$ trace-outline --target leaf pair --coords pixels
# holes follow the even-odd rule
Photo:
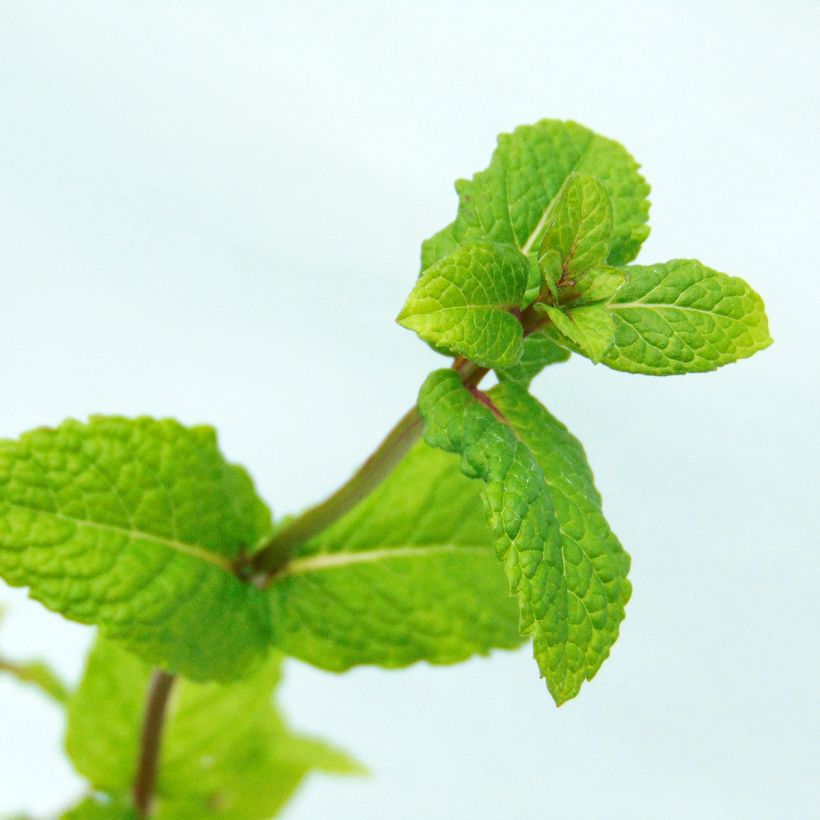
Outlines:
[[[334,526],[302,547],[281,574],[264,590],[240,578],[233,566],[271,532],[270,516],[244,471],[224,461],[210,429],[181,427],[177,422],[97,417],[87,425],[68,421],[56,429],[41,429],[0,444],[0,575],[13,584],[30,586],[32,596],[72,619],[99,625],[104,636],[114,638],[150,662],[197,680],[236,678],[249,672],[274,647],[326,669],[339,670],[364,662],[394,668],[419,660],[449,664],[496,647],[513,648],[521,643],[514,607],[494,559],[477,489],[459,473],[453,458],[419,443],[375,493]]]

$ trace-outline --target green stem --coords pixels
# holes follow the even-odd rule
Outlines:
[[[165,717],[169,698],[175,679],[174,675],[158,669],[154,671],[150,683],[143,722],[140,747],[140,756],[132,792],[134,807],[139,818],[150,818],[152,800],[156,781]]]
[[[277,531],[250,561],[247,573],[258,586],[265,586],[286,565],[299,546],[324,530],[351,510],[377,488],[398,464],[421,435],[424,423],[415,405],[398,422],[379,446],[350,479],[324,501],[308,509]],[[488,371],[464,359],[457,359],[453,364],[466,386],[476,386]]]
[[[398,422],[380,445],[350,479],[324,501],[308,509],[276,532],[261,551],[254,556],[251,563],[253,576],[257,583],[266,581],[285,565],[297,547],[328,527],[370,494],[389,474],[419,437],[423,426],[422,419],[415,405]]]

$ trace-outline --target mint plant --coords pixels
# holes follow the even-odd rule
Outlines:
[[[444,665],[532,640],[534,659],[556,705],[573,698],[609,656],[630,596],[629,557],[609,527],[581,444],[528,390],[540,370],[577,354],[616,370],[657,376],[709,371],[757,352],[771,344],[761,298],[743,281],[686,258],[642,266],[631,264],[648,234],[649,187],[625,148],[575,123],[546,120],[501,136],[488,169],[456,184],[460,204],[454,221],[422,244],[422,268],[397,321],[453,362],[428,376],[414,405],[349,481],[324,501],[298,515],[275,522],[245,470],[222,457],[213,429],[148,418],[99,417],[38,429],[0,444],[0,575],[57,613],[99,629],[80,687],[70,692],[45,667],[0,661],[0,668],[40,687],[67,708],[67,752],[90,791],[65,818],[272,817],[310,771],[354,774],[362,768],[343,753],[292,732],[271,702],[285,655],[336,673],[364,663],[393,669],[420,661]],[[498,381],[490,390],[479,387],[492,370]]]

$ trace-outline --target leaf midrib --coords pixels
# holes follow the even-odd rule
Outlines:
[[[462,554],[467,553],[493,555],[490,546],[443,544],[438,545],[403,545],[351,552],[321,553],[292,559],[277,577],[277,581],[290,576],[340,568],[361,563],[368,563],[404,557],[421,557],[428,558],[446,554]]]
[[[656,310],[666,309],[686,311],[703,314],[713,317],[730,320],[738,322],[743,322],[739,318],[715,311],[670,303],[650,303],[637,301],[623,303],[613,302],[607,303],[607,307],[611,310],[646,308]]]
[[[178,540],[132,528],[128,528],[79,518],[52,511],[35,508],[7,501],[2,501],[7,507],[72,523],[76,526],[113,533],[126,537],[130,540],[147,540],[158,544],[174,551],[192,556],[234,575],[234,566],[231,559],[210,550],[203,545],[183,542]]]

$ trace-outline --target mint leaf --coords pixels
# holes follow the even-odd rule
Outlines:
[[[547,316],[559,334],[569,340],[574,348],[588,357],[595,363],[599,362],[613,343],[615,332],[615,324],[611,313],[606,306],[600,305],[583,306],[564,310],[545,304],[536,304],[537,311]]]
[[[128,800],[122,798],[114,799],[106,795],[92,795],[85,798],[78,804],[61,815],[59,820],[139,820],[136,812]]]
[[[515,385],[501,384],[479,399],[464,388],[454,371],[436,371],[427,379],[419,395],[419,408],[425,419],[425,439],[433,446],[460,454],[464,474],[484,481],[484,498],[499,557],[504,565],[512,593],[518,597],[521,632],[533,635],[535,657],[551,694],[559,705],[577,694],[584,679],[591,679],[607,656],[617,636],[631,588],[626,578],[629,559],[601,513],[601,501],[580,443],[532,397]]]
[[[571,290],[570,295],[572,304],[590,304],[610,299],[625,282],[627,277],[624,269],[619,269],[606,267],[589,271]]]
[[[65,685],[47,664],[39,661],[31,661],[22,663],[0,658],[0,673],[8,674],[22,683],[34,686],[58,703],[65,703],[68,697],[68,691]]]
[[[568,176],[559,194],[551,204],[538,257],[545,257],[552,253],[560,259],[560,278],[555,282],[557,286],[576,282],[592,268],[604,266],[614,239],[613,216],[612,207],[606,190],[603,185],[591,176],[573,173]]]
[[[274,644],[287,653],[324,669],[340,671],[361,663],[397,668],[423,659],[432,663],[454,663],[495,648],[514,648],[520,644],[515,603],[509,598],[505,578],[493,555],[492,537],[485,521],[478,487],[460,474],[457,459],[419,442],[376,491],[329,529],[302,547],[270,588]]]
[[[771,344],[763,302],[758,294],[743,280],[716,271],[695,260],[681,259],[649,266],[631,266],[624,269],[628,279],[607,304],[615,320],[615,342],[602,358],[603,363],[617,370],[654,375],[664,375],[708,371],[749,356]]]
[[[398,322],[441,351],[461,355],[484,367],[513,365],[521,358],[523,334],[520,322],[510,311],[519,308],[523,302],[530,270],[529,261],[513,247],[483,242],[465,244],[429,268],[422,274],[398,318]]]
[[[12,441],[0,441],[0,576],[14,586],[29,586],[31,595],[53,610],[75,620],[99,625],[104,635],[120,640],[150,661],[193,678],[228,678],[245,672],[270,642],[270,625],[265,593],[239,580],[232,570],[235,562],[271,530],[270,515],[243,469],[227,463],[218,449],[214,430],[204,427],[186,428],[171,420],[95,417],[87,424],[69,420],[55,429],[40,428]]]
[[[454,234],[452,223],[422,243],[422,251],[421,268],[422,272],[457,249],[459,243]]]
[[[0,656],[0,674],[6,674],[25,684],[33,686],[58,703],[63,704],[68,699],[68,691],[66,686],[52,669],[44,662],[37,660],[33,660],[21,662],[13,660]],[[0,607],[0,621],[5,613]]]
[[[280,659],[275,654],[251,676],[230,684],[177,682],[166,722],[156,793],[156,818],[204,817],[267,818],[277,813],[310,770],[340,773],[352,773],[362,771],[349,757],[315,740],[291,733],[272,704],[273,691],[278,682]],[[145,696],[152,667],[111,641],[99,640],[90,656],[82,682],[70,702],[66,748],[77,769],[94,787],[120,799],[128,794],[136,767]]]
[[[570,355],[569,351],[555,343],[547,332],[542,329],[531,334],[525,338],[522,357],[518,364],[510,367],[496,370],[499,380],[515,384],[525,388],[529,386],[533,378],[539,374],[544,367],[567,360]]]
[[[456,220],[425,243],[422,249],[423,268],[428,266],[453,250],[457,243],[482,239],[515,245],[527,255],[539,248],[545,230],[550,204],[572,172],[591,176],[603,183],[612,205],[614,238],[607,262],[612,265],[622,265],[634,259],[649,230],[647,226],[649,186],[638,172],[638,164],[621,145],[598,135],[577,123],[554,120],[543,120],[533,125],[519,127],[510,134],[501,134],[489,167],[468,181],[460,180],[456,185],[460,203]]]

